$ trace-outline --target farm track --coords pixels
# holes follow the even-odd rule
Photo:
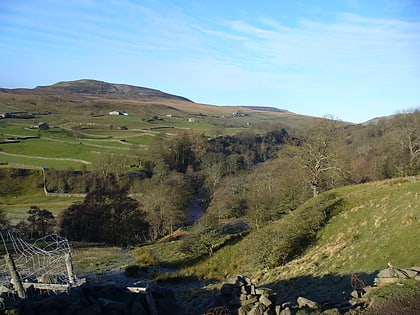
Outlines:
[[[91,162],[79,159],[69,158],[57,158],[38,156],[28,155],[18,154],[8,153],[0,151],[0,154],[8,156],[12,156],[24,158],[33,159],[33,158],[47,160],[66,161],[70,161],[84,164],[88,164],[89,165],[93,163]]]

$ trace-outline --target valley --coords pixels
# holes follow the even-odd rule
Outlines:
[[[272,305],[294,305],[289,310],[295,314],[375,314],[374,309],[387,301],[394,301],[393,291],[408,300],[420,294],[418,281],[402,282],[387,293],[375,289],[357,298],[352,297],[351,279],[359,279],[367,286],[374,286],[373,279],[389,262],[401,269],[420,265],[420,251],[418,240],[420,221],[420,111],[416,110],[359,124],[344,122],[331,116],[313,117],[278,109],[250,106],[219,106],[195,103],[186,97],[167,94],[157,90],[91,80],[78,80],[32,89],[0,89],[0,225],[33,241],[45,233],[57,233],[69,239],[72,247],[75,273],[94,281],[125,286],[139,282],[153,287],[173,290],[180,314],[204,314],[214,307],[228,307],[233,314],[240,308],[220,299],[221,289],[239,275],[252,279],[252,286],[270,288]],[[318,308],[296,307],[299,296],[318,302]]]

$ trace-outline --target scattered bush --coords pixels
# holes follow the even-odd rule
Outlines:
[[[314,241],[318,232],[340,208],[343,202],[342,198],[338,198],[333,194],[324,194],[313,199],[312,203],[306,204],[306,206],[298,209],[290,216],[288,220],[282,220],[277,224],[268,226],[261,229],[252,235],[252,240],[251,238],[246,241],[247,250],[250,254],[252,264],[258,267],[269,268],[284,264],[305,251],[308,246]]]
[[[136,261],[138,264],[149,265],[158,265],[159,263],[154,256],[151,249],[147,247],[137,247],[133,252],[133,256],[135,257]]]
[[[181,252],[188,254],[193,254],[199,257],[200,256],[206,254],[211,257],[217,244],[221,234],[218,218],[210,214],[207,214],[200,219],[193,227],[188,235],[184,239],[181,248]]]

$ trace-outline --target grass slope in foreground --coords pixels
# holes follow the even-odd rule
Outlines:
[[[222,281],[237,274],[245,274],[258,280],[258,286],[267,286],[273,288],[277,294],[277,302],[295,301],[299,295],[315,300],[343,301],[343,295],[348,295],[352,290],[350,281],[352,274],[356,274],[368,285],[373,285],[373,279],[379,270],[386,268],[389,261],[399,268],[403,268],[420,265],[420,247],[419,242],[420,220],[420,176],[411,178],[403,178],[339,188],[328,192],[308,201],[294,212],[260,230],[253,232],[235,244],[229,244],[216,252],[213,256],[198,263],[180,270],[179,276],[204,278]],[[332,196],[338,201],[330,212],[331,217],[318,231],[307,248],[301,248],[301,253],[286,264],[267,269],[253,266],[252,255],[250,244],[254,244],[252,250],[272,245],[276,235],[281,234],[290,223],[306,216],[310,220],[314,220],[307,213],[317,215],[325,211],[333,203],[327,201],[332,199],[324,195]],[[166,244],[155,244],[152,250],[156,260],[168,262],[168,257],[159,257],[159,253],[166,253],[163,247],[161,252],[157,246],[169,246]],[[265,243],[258,242],[264,234],[273,236],[265,239]],[[179,262],[179,256],[174,255],[174,261]]]
[[[387,262],[391,261],[396,266],[402,268],[420,264],[420,245],[419,241],[420,223],[420,177],[412,178],[395,179],[355,186],[345,187],[335,190],[336,194],[343,197],[345,201],[342,211],[329,222],[319,234],[317,243],[303,256],[286,267],[293,273],[309,273],[313,275],[319,275],[335,273],[342,274],[357,272],[363,272],[370,273],[386,267]]]
[[[339,214],[332,218],[329,222],[318,234],[316,243],[312,246],[300,257],[283,266],[278,267],[265,273],[260,273],[262,285],[270,286],[277,292],[279,301],[293,300],[300,296],[304,296],[317,300],[321,300],[327,296],[331,302],[352,291],[350,280],[352,275],[356,274],[368,285],[373,285],[373,279],[380,270],[387,268],[387,263],[391,262],[398,268],[403,268],[420,265],[420,177],[405,179],[395,179],[337,189],[333,192],[345,200]],[[419,286],[408,283],[407,287],[392,286],[387,293],[380,291],[374,296],[374,300],[383,295],[383,299],[392,299],[395,291],[399,294],[401,298],[413,294],[420,295]]]
[[[420,264],[420,245],[419,241],[420,223],[420,177],[395,179],[359,185],[344,187],[325,193],[341,200],[330,220],[318,232],[310,247],[306,248],[302,254],[285,265],[272,268],[264,275],[265,281],[283,279],[306,275],[319,276],[334,274],[370,273],[385,268],[390,260],[395,266],[402,268]],[[203,277],[220,278],[245,271],[250,271],[249,250],[248,246],[260,239],[261,234],[275,235],[284,231],[285,227],[298,216],[302,219],[315,208],[317,213],[324,211],[323,206],[329,206],[323,194],[310,200],[292,213],[260,230],[253,232],[235,245],[230,245],[218,251],[210,258],[184,271],[191,273],[195,273]],[[267,246],[272,240],[266,238],[266,243],[259,246]]]

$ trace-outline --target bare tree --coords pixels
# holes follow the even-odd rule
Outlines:
[[[340,121],[330,116],[326,116],[313,125],[302,138],[300,150],[296,157],[298,162],[302,165],[305,171],[306,180],[310,185],[314,196],[333,187],[338,176],[343,173],[343,169],[339,164],[337,156],[339,135],[341,125]]]
[[[397,136],[399,140],[401,158],[407,162],[406,165],[399,166],[403,168],[402,175],[406,176],[409,175],[414,175],[418,172],[420,165],[420,138],[419,134],[420,130],[420,108],[410,113],[400,114],[395,117],[397,130],[398,131]]]

